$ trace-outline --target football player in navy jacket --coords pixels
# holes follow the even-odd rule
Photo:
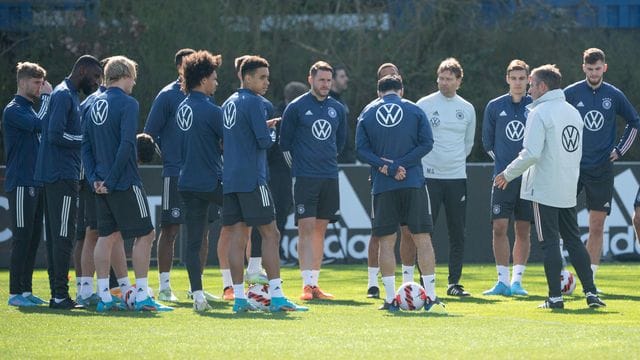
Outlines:
[[[634,141],[640,126],[640,117],[633,106],[622,92],[614,86],[604,81],[604,74],[608,68],[604,52],[596,48],[590,48],[584,51],[582,68],[587,78],[565,88],[566,100],[580,112],[584,123],[584,140],[583,153],[580,165],[580,175],[578,185],[578,193],[585,191],[587,207],[589,211],[589,235],[586,245],[589,252],[594,280],[601,259],[605,218],[610,213],[614,180],[613,163],[627,153]],[[616,145],[616,116],[622,117],[627,125]]]
[[[199,51],[183,59],[183,77],[180,88],[188,95],[178,108],[176,118],[179,129],[184,133],[183,152],[183,161],[178,182],[178,189],[184,202],[187,248],[186,262],[190,283],[190,287],[194,301],[194,311],[205,311],[211,308],[205,297],[202,282],[203,265],[200,258],[200,252],[211,204],[222,206],[222,139],[223,133],[221,109],[210,100],[217,87],[217,69],[221,61],[221,56],[214,56],[207,51]]]
[[[172,291],[170,281],[170,273],[173,261],[175,240],[184,219],[182,212],[182,202],[177,187],[178,178],[183,159],[182,153],[183,145],[183,132],[176,121],[176,110],[185,98],[185,94],[180,90],[181,80],[179,75],[179,78],[165,86],[157,95],[153,102],[146,121],[144,132],[150,135],[160,147],[162,156],[163,166],[162,174],[163,178],[161,227],[157,247],[157,251],[159,278],[159,287],[158,298],[162,301],[179,301]],[[195,52],[193,49],[185,48],[177,51],[174,58],[176,67],[179,74],[181,70],[183,58]]]
[[[513,185],[504,190],[497,187],[492,187],[491,205],[491,216],[493,236],[493,248],[496,264],[498,279],[494,287],[484,292],[483,295],[528,295],[522,286],[522,277],[528,260],[530,249],[530,232],[533,216],[531,202],[520,198],[519,193],[521,177],[515,179]],[[487,104],[484,114],[482,138],[484,149],[495,162],[493,176],[502,172],[510,162],[517,157],[522,147],[526,118],[526,106],[532,102],[531,97],[526,94],[529,72],[529,67],[523,60],[512,60],[507,68],[506,81],[509,85],[509,93],[492,100]],[[515,239],[513,249],[513,274],[509,283],[509,257],[510,247],[507,233],[509,221],[513,216]]]
[[[80,167],[80,149],[82,138],[80,123],[80,90],[86,95],[91,93],[98,87],[102,73],[100,62],[93,56],[83,55],[75,63],[70,75],[55,87],[51,95],[49,111],[43,120],[41,145],[39,149],[34,178],[44,184],[45,202],[45,229],[47,236],[48,269],[51,292],[50,308],[71,309],[80,307],[69,297],[68,280],[69,265],[76,229],[76,215],[79,185]]]
[[[400,255],[402,267],[402,271],[403,283],[414,281],[414,274],[416,254],[416,248],[411,238],[411,234],[406,225],[400,225],[401,238],[400,243]],[[380,270],[378,261],[379,253],[379,241],[378,237],[372,234],[370,238],[368,252],[368,279],[367,298],[379,298],[378,274]],[[377,79],[379,80],[388,75],[396,75],[400,76],[399,69],[392,63],[382,63],[377,70]],[[378,100],[376,98],[372,103]]]
[[[248,239],[248,227],[257,227],[261,234],[263,262],[269,279],[269,290],[271,297],[270,311],[304,311],[308,308],[298,306],[284,297],[280,275],[279,248],[280,236],[276,226],[273,200],[267,184],[267,166],[266,151],[273,143],[270,127],[275,126],[275,120],[268,121],[268,110],[261,96],[267,91],[269,83],[269,63],[259,56],[249,56],[242,62],[241,73],[244,87],[233,94],[223,103],[224,147],[225,165],[223,171],[224,194],[222,222],[229,230],[230,242],[229,259],[235,298],[233,312],[243,312],[256,309],[247,300],[245,295],[243,274],[245,251]]]
[[[52,89],[50,84],[46,81],[46,70],[37,64],[28,62],[21,62],[16,65],[17,85],[17,93],[10,103],[4,108],[2,126],[7,163],[5,174],[4,189],[9,200],[12,230],[12,249],[10,263],[9,306],[34,306],[46,303],[32,293],[32,277],[36,254],[42,234],[43,199],[42,184],[33,177],[40,142],[39,137],[42,127],[42,117],[46,114]],[[32,105],[40,98],[41,102],[40,111],[36,113]]]
[[[87,180],[92,184],[96,195],[96,211],[99,237],[94,253],[95,266],[97,275],[98,293],[101,299],[97,306],[97,312],[119,310],[121,306],[109,291],[109,271],[112,248],[123,239],[135,238],[132,254],[132,259],[135,275],[135,310],[159,311],[172,310],[157,303],[149,296],[147,276],[151,249],[155,236],[149,213],[149,207],[137,166],[136,138],[139,110],[139,103],[130,95],[137,79],[137,63],[123,56],[115,56],[110,58],[105,67],[104,75],[107,85],[106,91],[98,96],[90,109],[90,120],[85,125],[82,152]]]
[[[425,310],[433,312],[445,312],[444,305],[437,299],[435,287],[435,257],[430,235],[433,229],[428,192],[423,175],[421,159],[433,148],[434,141],[430,125],[424,112],[412,102],[401,98],[403,87],[401,78],[397,75],[384,76],[378,83],[378,99],[368,105],[360,115],[356,135],[356,146],[359,158],[372,166],[372,190],[375,216],[372,221],[372,232],[380,240],[380,261],[386,298],[381,310],[398,311],[398,305],[395,299],[395,247],[397,228],[403,223],[409,228],[418,253],[418,260],[426,290]]]
[[[304,300],[319,299],[332,299],[333,295],[323,292],[318,285],[320,270],[322,261],[326,228],[329,223],[337,221],[339,214],[339,193],[337,155],[342,149],[346,141],[346,113],[342,104],[329,96],[334,69],[326,62],[320,61],[312,65],[309,72],[308,81],[311,87],[310,91],[291,102],[284,111],[280,137],[281,149],[290,153],[292,161],[292,175],[294,179],[294,194],[295,214],[299,232],[298,249],[300,268],[303,281],[303,292],[300,298]]]

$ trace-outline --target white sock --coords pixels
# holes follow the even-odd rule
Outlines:
[[[313,284],[311,285],[318,286],[319,282],[319,278],[320,270],[312,270],[312,276]]]
[[[159,287],[160,291],[167,289],[171,289],[170,280],[170,272],[161,272],[159,275],[159,281],[160,283]]]
[[[312,271],[310,270],[302,270],[301,273],[303,281],[303,286],[309,285],[313,285],[313,278]]]
[[[149,298],[148,287],[148,278],[136,278],[136,302],[140,301],[140,302],[144,301],[148,296]]]
[[[368,267],[368,287],[374,287],[372,286],[378,287],[378,279],[379,267]]]
[[[234,293],[235,299],[246,299],[246,297],[244,291],[244,283],[240,283],[242,284],[233,284]]]
[[[504,285],[508,285],[509,283],[509,267],[507,266],[497,265],[496,268],[498,277],[498,281],[503,283]]]
[[[220,269],[222,275],[223,285],[223,289],[233,286],[233,283],[231,274],[230,269]]]
[[[390,304],[393,300],[395,296],[395,277],[393,274],[392,276],[382,277],[382,282],[385,289],[385,301]]]
[[[81,281],[80,296],[84,299],[89,298],[93,293],[93,277],[81,277]]]
[[[247,269],[247,273],[260,273],[262,269],[262,258],[260,257],[250,257],[248,262]]]
[[[19,295],[20,294],[9,294],[9,300]]]
[[[128,276],[126,277],[118,278],[117,281],[119,285],[122,294],[124,297],[124,295],[129,288],[131,288],[131,284],[129,279]]]
[[[598,267],[599,266],[595,264],[591,264],[591,268],[593,275],[593,282],[595,283],[596,274]]]
[[[408,266],[404,265],[402,265],[402,275],[403,283],[409,282],[413,282],[414,280],[414,272],[415,266],[413,265]]]
[[[27,298],[33,294],[30,292],[23,292],[22,295],[25,298]],[[12,297],[11,295],[10,298]]]
[[[559,297],[549,297],[549,301],[554,303],[559,301],[563,301],[563,297],[561,296]]]
[[[199,302],[205,302],[205,298],[204,295],[203,290],[193,291],[193,297],[194,301]]]
[[[513,270],[511,283],[518,282],[522,283],[522,278],[526,268],[526,265],[520,265],[514,264],[513,266]]]
[[[423,275],[422,278],[427,296],[432,300],[435,300],[437,296],[436,295],[435,278],[435,274],[431,274],[433,275]]]
[[[271,298],[278,297],[284,297],[284,295],[282,289],[282,282],[281,278],[275,278],[277,279],[273,279],[269,280],[269,293],[271,297]]]
[[[107,303],[112,301],[112,297],[109,291],[109,277],[102,279],[97,279],[98,293],[102,301],[102,302]]]

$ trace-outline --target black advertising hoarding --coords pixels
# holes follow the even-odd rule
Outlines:
[[[328,227],[325,242],[325,258],[352,263],[360,263],[366,261],[371,226],[369,218],[371,203],[370,190],[368,182],[369,167],[362,165],[347,165],[341,167],[339,178],[341,217],[338,222]],[[640,178],[640,163],[617,163],[615,167],[615,182],[610,215],[605,223],[603,254],[604,259],[640,260],[640,245],[636,242],[632,224],[634,202]],[[467,222],[465,252],[465,262],[493,263],[494,259],[491,245],[490,200],[492,164],[479,163],[468,165]],[[159,224],[161,200],[161,166],[144,166],[140,170],[148,197],[152,219],[155,225]],[[8,268],[12,234],[9,221],[8,200],[5,193],[0,190],[0,267]],[[446,263],[448,258],[448,244],[444,210],[442,211],[433,236],[433,242],[438,263]],[[297,230],[293,224],[293,215],[289,215],[281,245],[284,256],[288,260],[297,259]],[[588,234],[588,214],[584,206],[584,201],[581,196],[578,201],[578,220],[583,241],[586,241]],[[212,227],[209,256],[209,264],[216,264],[216,250],[215,227]],[[535,231],[532,235],[531,261],[541,261],[541,251],[536,243]],[[44,267],[44,244],[41,244],[37,264]],[[182,251],[181,242],[178,238],[176,248],[175,257],[180,262]],[[2,182],[4,181],[4,166],[0,170]],[[151,255],[155,259],[155,249]]]

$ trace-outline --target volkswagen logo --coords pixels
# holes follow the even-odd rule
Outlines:
[[[223,119],[224,127],[228,129],[230,129],[235,125],[236,121],[236,107],[234,102],[230,102],[224,107],[223,112]]]
[[[328,139],[331,134],[332,130],[331,124],[326,120],[322,119],[317,119],[312,125],[312,133],[315,138],[319,140],[324,140]]]
[[[399,105],[392,103],[382,104],[376,111],[376,119],[378,123],[384,127],[393,127],[397,125],[402,121],[403,117],[403,110]]]
[[[517,120],[512,120],[506,125],[505,130],[506,137],[510,140],[515,142],[523,139],[525,127],[523,123]]]
[[[586,129],[592,131],[596,131],[600,130],[603,126],[604,122],[604,117],[601,112],[595,110],[591,110],[585,114],[584,119],[584,125]]]
[[[91,112],[90,115],[93,123],[99,126],[105,123],[108,115],[108,102],[104,99],[98,99],[91,108]]]
[[[193,114],[192,109],[189,105],[185,104],[178,109],[176,116],[177,124],[179,128],[183,131],[188,131],[192,125],[193,119]]]
[[[579,147],[580,141],[580,132],[575,126],[569,125],[562,130],[562,144],[564,149],[568,152],[572,152],[576,151]]]

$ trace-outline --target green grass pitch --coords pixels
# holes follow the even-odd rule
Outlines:
[[[394,314],[376,310],[382,300],[366,299],[366,265],[334,265],[324,267],[320,279],[321,288],[336,295],[336,301],[307,301],[310,311],[306,313],[266,313],[232,314],[230,302],[214,302],[212,311],[197,315],[185,295],[188,284],[186,269],[176,266],[172,273],[172,286],[181,300],[172,313],[149,313],[125,312],[98,314],[93,310],[66,312],[41,307],[21,310],[7,305],[8,287],[8,270],[0,270],[0,353],[3,359],[32,358],[119,358],[296,359],[471,358],[637,358],[640,353],[640,290],[637,264],[606,264],[598,271],[598,283],[604,292],[602,298],[609,306],[596,310],[588,309],[579,284],[574,295],[565,298],[565,308],[562,312],[535,308],[545,299],[546,287],[542,266],[534,263],[525,270],[524,285],[531,295],[524,297],[487,297],[480,294],[495,283],[495,268],[492,264],[464,266],[462,282],[473,297],[461,299],[445,296],[447,266],[438,266],[437,289],[449,312],[448,316],[430,315],[420,311]],[[285,294],[297,302],[301,283],[298,269],[282,268]],[[207,269],[204,280],[205,290],[220,294],[221,280],[217,270]],[[37,270],[34,281],[35,293],[46,299],[49,288],[45,270]],[[157,291],[157,272],[154,268],[150,273],[151,284]]]

